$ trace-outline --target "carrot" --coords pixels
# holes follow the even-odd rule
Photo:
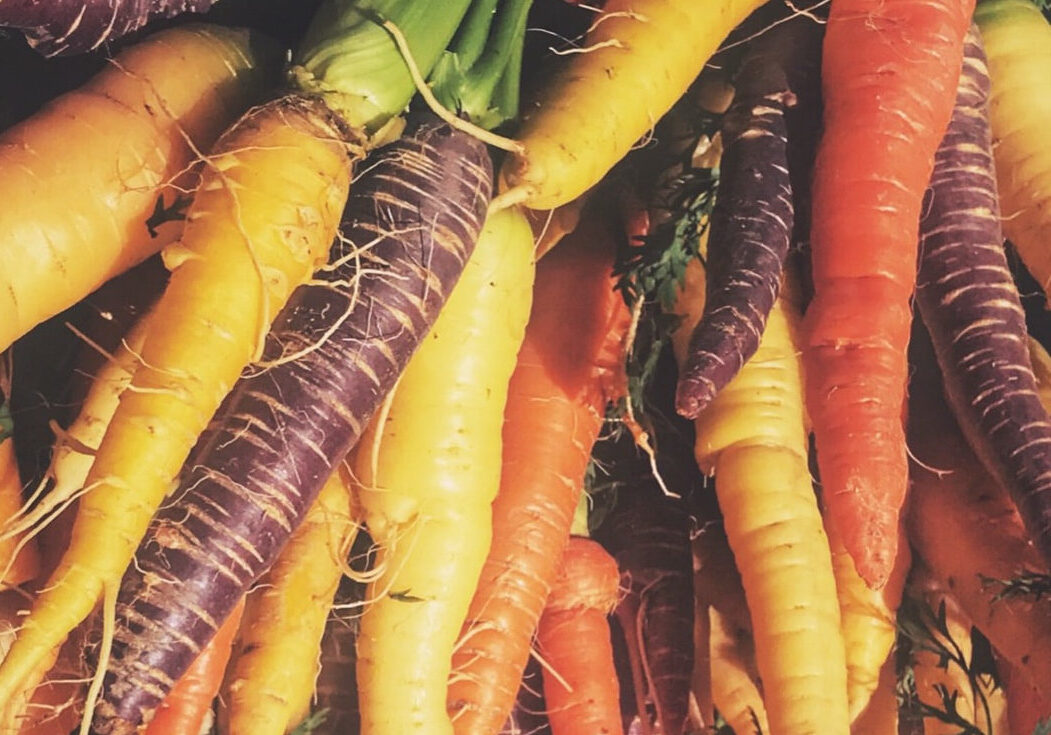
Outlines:
[[[895,564],[887,583],[879,590],[872,590],[858,575],[852,559],[845,549],[830,519],[825,516],[825,529],[829,539],[840,609],[846,656],[848,696],[851,721],[856,723],[880,685],[881,672],[887,660],[891,659],[897,632],[895,619],[912,559],[907,543],[899,545]]]
[[[906,357],[917,252],[917,234],[923,196],[930,178],[936,150],[949,121],[961,66],[963,42],[974,0],[835,0],[832,4],[823,48],[824,129],[815,164],[811,240],[815,296],[805,320],[806,402],[813,421],[824,501],[862,578],[875,589],[885,585],[896,555],[898,518],[907,487],[907,466],[902,415],[907,375]]]
[[[46,56],[81,53],[97,49],[107,42],[115,41],[145,25],[151,19],[168,17],[187,12],[204,12],[217,0],[134,0],[114,3],[108,0],[50,0],[45,4],[30,2],[5,2],[0,9],[0,25],[22,30],[31,46]]]
[[[1051,443],[1051,422],[1039,399],[1029,357],[1024,311],[1004,254],[986,104],[988,80],[979,36],[975,30],[967,39],[958,100],[946,137],[938,151],[930,189],[932,197],[923,221],[916,301],[934,346],[949,404],[968,442],[999,485],[1009,490],[1037,548],[1051,562],[1051,454],[1042,449]]]
[[[913,473],[911,498],[907,521],[908,535],[916,554],[959,602],[964,611],[1006,660],[1026,675],[1042,693],[1051,692],[1051,600],[997,599],[999,587],[987,579],[1012,579],[1020,570],[1047,571],[1047,566],[1029,542],[1016,510],[1003,489],[999,488],[969,448],[944,404],[935,368],[926,360],[919,360],[910,390],[909,444],[918,462]]]
[[[356,531],[352,515],[349,478],[338,470],[330,476],[303,520],[255,591],[249,594],[246,612],[226,678],[221,715],[222,731],[231,735],[265,735],[272,733],[283,735],[308,715],[317,677],[321,641],[336,591],[346,565],[346,557]]]
[[[793,304],[794,291],[783,287],[756,354],[696,421],[695,455],[700,468],[716,474],[716,492],[724,519],[725,530],[740,572],[754,627],[757,662],[764,689],[766,708],[774,733],[846,732],[849,728],[845,654],[831,556],[809,474],[800,367],[793,334],[798,317]],[[677,359],[685,353],[685,340],[704,307],[703,274],[698,259],[690,263],[675,310],[685,318],[673,336]]]
[[[678,379],[676,407],[679,414],[694,419],[755,352],[779,288],[795,224],[788,156],[786,109],[796,104],[788,70],[812,56],[821,36],[812,30],[816,25],[810,19],[802,18],[780,25],[756,39],[735,78],[736,95],[723,120],[721,132],[723,151],[719,166],[719,185],[711,220],[707,254],[707,295],[703,315],[691,334],[689,350]]]
[[[328,26],[310,37],[342,62],[330,76],[310,76],[310,47],[299,77],[301,87],[248,112],[216,143],[188,214],[182,240],[164,251],[167,264],[174,272],[156,309],[141,357],[146,368],[137,372],[104,438],[86,484],[93,488],[82,501],[69,550],[36,605],[10,655],[0,666],[0,703],[5,703],[18,688],[32,685],[33,675],[58,642],[102,597],[117,595],[117,585],[153,515],[203,429],[241,372],[263,350],[266,331],[291,294],[324,260],[335,235],[349,188],[352,161],[384,116],[393,121],[416,90],[407,69],[394,64],[385,78],[367,76],[378,51],[361,60],[361,44],[380,35],[391,62],[401,55],[382,27],[366,22],[341,33]],[[391,1],[395,6],[391,21],[426,27],[419,62],[428,70],[458,24],[467,1],[410,7]],[[342,88],[374,90],[388,108],[380,110],[371,96],[354,107],[345,100],[337,113],[319,95],[304,92],[327,80],[330,100]],[[122,715],[138,722],[147,712],[130,702]],[[191,662],[197,650],[189,646],[180,649],[180,671]],[[164,689],[153,688],[145,698],[148,713],[157,704]],[[339,9],[328,5],[319,12],[339,22]],[[198,636],[215,631],[221,617],[198,629]],[[223,598],[227,612],[244,591]],[[360,19],[356,9],[343,8],[349,19]],[[108,539],[101,549],[95,539]],[[179,671],[165,681],[169,687]]]
[[[56,99],[32,117],[0,134],[0,165],[6,173],[0,180],[0,269],[4,273],[0,304],[6,316],[0,329],[0,349],[5,349],[38,323],[77,302],[106,281],[161,249],[180,235],[182,225],[171,217],[180,207],[179,194],[194,186],[191,166],[199,152],[212,144],[226,125],[246,108],[275,74],[280,49],[256,34],[213,26],[189,26],[159,33],[123,52],[87,84]],[[82,192],[56,207],[48,203],[55,192]]]
[[[474,253],[433,330],[401,378],[390,407],[361,439],[353,466],[368,530],[380,547],[383,572],[370,586],[358,644],[358,676],[363,733],[453,732],[446,706],[452,655],[491,541],[491,505],[500,483],[501,432],[508,384],[527,321],[533,276],[531,232],[522,214],[510,209],[490,216]]]
[[[613,555],[620,570],[622,592],[614,611],[624,635],[632,671],[632,682],[643,734],[657,732],[669,735],[681,735],[686,729],[694,661],[693,638],[694,601],[689,516],[684,500],[666,496],[654,475],[648,457],[635,446],[632,436],[625,431],[616,439],[604,440],[613,456],[607,459],[605,450],[595,456],[619,491],[615,503],[595,532],[595,537]],[[655,429],[656,442],[661,451],[660,473],[664,482],[682,496],[690,489],[689,480],[700,477],[692,460],[689,443],[676,440],[671,430]],[[670,395],[664,403],[671,409]]]
[[[231,649],[244,609],[243,598],[184,674],[176,683],[158,708],[156,715],[145,730],[145,735],[190,735],[200,732],[206,719],[211,713],[212,703],[219,689],[227,663],[231,654]]]
[[[493,538],[453,659],[453,672],[448,691],[448,711],[457,733],[495,733],[510,713],[529,654],[530,643],[569,534],[593,446],[603,423],[604,407],[623,390],[623,359],[629,316],[623,300],[614,289],[613,268],[615,237],[611,215],[602,207],[591,207],[576,230],[538,265],[530,318],[509,386],[503,426],[503,453],[500,488],[492,509]]]
[[[616,561],[597,543],[584,537],[572,537],[565,550],[559,574],[553,585],[537,629],[537,643],[540,655],[545,663],[543,690],[553,735],[571,735],[578,733],[617,735],[623,732],[618,697],[619,687],[613,663],[613,654],[607,617],[617,603],[619,576]]]
[[[332,248],[331,265],[308,287],[301,287],[273,327],[262,361],[238,381],[170,500],[155,515],[123,581],[117,607],[118,622],[108,681],[93,727],[101,733],[128,731],[148,719],[159,695],[189,663],[235,602],[270,566],[339,461],[347,454],[421,340],[459,275],[479,231],[491,184],[491,167],[483,144],[430,118],[409,137],[382,149],[370,162],[369,175],[360,177],[345,213],[345,227]],[[243,539],[243,544],[231,548],[231,537]]]
[[[315,712],[324,712],[323,726],[316,731],[317,735],[340,735],[360,732],[360,720],[358,704],[356,670],[356,643],[359,627],[358,611],[353,608],[349,610],[331,611],[321,642],[320,665],[315,691],[316,701]],[[337,605],[360,603],[365,586],[354,582],[354,594],[345,596],[342,588],[350,582],[345,576],[337,596]]]
[[[760,4],[763,0],[715,0],[699,5],[691,0],[609,0],[597,15],[582,45],[586,52],[576,53],[545,87],[533,112],[526,115],[517,139],[521,149],[508,158],[500,174],[508,195],[534,209],[552,209],[575,199],[599,181],[659,119],[686,90],[725,36]]]
[[[1046,246],[1051,230],[1051,162],[1041,143],[1046,122],[1051,116],[1051,98],[1046,93],[1049,83],[1045,72],[1051,59],[1051,25],[1033,2],[1025,0],[982,0],[974,14],[987,54],[991,89],[989,109],[994,145],[997,184],[1002,212],[1004,232],[1015,246],[1027,268],[1047,294],[1051,285],[1051,253]]]

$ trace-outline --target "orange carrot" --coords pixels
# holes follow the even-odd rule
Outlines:
[[[620,735],[622,728],[619,704],[619,687],[613,662],[613,654],[607,617],[617,603],[619,576],[616,562],[599,544],[586,538],[573,537],[566,548],[559,576],[552,587],[537,633],[540,655],[546,663],[543,688],[553,735]]]
[[[963,42],[975,0],[833,0],[823,53],[824,129],[813,174],[812,254],[815,297],[806,316],[807,403],[813,420],[824,499],[861,576],[871,587],[882,587],[890,574],[898,543],[897,521],[907,486],[907,463],[902,417],[907,376],[906,347],[908,342],[922,200],[933,169],[934,155],[950,119],[962,63]]]
[[[493,508],[493,541],[454,658],[447,705],[456,733],[496,733],[510,713],[529,654],[530,641],[566,545],[592,447],[601,429],[604,405],[619,388],[623,349],[629,317],[622,298],[613,290],[613,238],[608,217],[592,207],[574,233],[538,264],[532,312],[510,385],[505,415],[501,486]]]
[[[213,637],[164,699],[145,731],[145,735],[192,735],[200,731],[222,681],[224,672],[231,653],[233,640],[237,632],[245,603],[243,597],[233,612],[219,628]]]

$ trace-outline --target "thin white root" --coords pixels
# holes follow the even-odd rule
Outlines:
[[[85,699],[85,704],[80,727],[79,735],[90,735],[92,721],[97,701],[101,691],[111,652],[116,623],[115,616],[116,600],[120,585],[106,585],[103,596],[103,625],[101,647],[97,668],[92,680]]]
[[[384,20],[381,25],[392,37],[408,67],[414,83],[429,108],[440,118],[454,128],[474,137],[486,144],[502,150],[520,154],[525,150],[520,142],[493,133],[458,117],[438,101],[416,64],[403,34],[395,24],[388,20]]]

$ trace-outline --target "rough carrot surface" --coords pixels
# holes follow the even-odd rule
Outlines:
[[[963,41],[974,5],[973,0],[835,0],[831,7],[823,53],[824,131],[815,163],[811,238],[815,295],[806,316],[807,405],[813,421],[825,502],[861,575],[871,587],[882,587],[890,574],[898,542],[897,522],[907,485],[907,463],[902,416],[907,376],[906,352],[909,336],[921,207],[937,148],[949,122],[961,68]]]

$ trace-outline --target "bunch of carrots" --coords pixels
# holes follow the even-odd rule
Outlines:
[[[1048,735],[1051,731],[1051,222],[1051,158],[1040,136],[1051,120],[1051,14],[1031,0],[202,0],[0,0],[0,167],[0,733],[15,735],[534,735]]]

